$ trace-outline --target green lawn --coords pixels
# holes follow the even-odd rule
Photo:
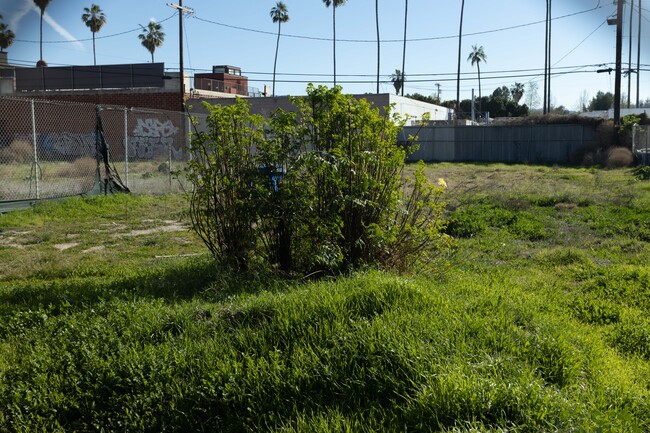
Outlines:
[[[283,281],[255,268],[247,275],[233,275],[216,268],[199,239],[188,228],[187,204],[182,196],[155,197],[125,196],[78,198],[40,205],[31,210],[0,215],[0,432],[62,431],[233,432],[246,431],[317,432],[491,431],[496,432],[650,432],[650,181],[637,180],[630,169],[613,170],[501,165],[433,164],[426,169],[431,179],[444,178],[448,185],[448,232],[457,238],[455,252],[435,273],[397,276],[370,270],[338,279]]]

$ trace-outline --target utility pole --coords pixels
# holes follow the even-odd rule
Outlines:
[[[546,96],[550,93],[551,83],[550,64],[551,60],[550,57],[551,51],[550,47],[551,43],[551,0],[546,0],[546,21],[545,19],[546,27],[544,33],[544,93],[542,107],[542,113],[546,114],[552,109],[548,105],[549,98]]]
[[[179,0],[179,4],[166,4],[170,7],[178,10],[179,14],[179,53],[180,75],[179,77],[180,81],[180,92],[179,90],[180,98],[180,102],[179,111],[183,112],[185,109],[185,104],[184,73],[183,46],[183,13],[193,13],[193,10],[188,8],[183,7],[183,1]]]
[[[459,31],[458,54],[457,79],[456,104],[456,108],[455,119],[458,120],[458,116],[460,112],[460,79],[461,59],[462,37],[463,18],[464,10],[464,6],[465,0],[461,0],[461,5],[460,22]]]
[[[435,84],[435,85],[437,88],[437,96],[439,102],[440,100],[441,89],[440,91],[441,85],[438,83]]]
[[[614,115],[614,121],[615,127],[618,127],[620,123],[621,81],[622,42],[622,26],[623,4],[623,0],[618,0],[617,3],[616,32],[616,54],[615,77]],[[618,141],[618,133],[616,136]]]
[[[546,90],[546,108],[550,114],[551,110],[551,60],[552,58],[551,53],[551,49],[553,45],[553,36],[551,35],[551,31],[553,19],[553,0],[548,0],[548,64],[548,71],[546,72],[548,75],[548,86]]]
[[[631,85],[632,63],[632,38],[633,22],[634,0],[631,0],[630,9],[629,35],[628,64],[627,74],[628,74],[627,107],[629,110],[631,101]]]
[[[636,85],[636,108],[639,108],[639,97],[640,91],[639,87],[640,83],[640,65],[641,43],[641,24],[642,4],[642,0],[638,0],[638,27],[637,50],[637,70],[636,68],[637,75],[636,80],[637,78]]]

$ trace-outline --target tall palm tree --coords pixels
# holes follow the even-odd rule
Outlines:
[[[464,2],[466,1],[462,0],[461,5],[459,32],[458,55],[457,75],[456,108],[455,116],[457,120],[460,110],[460,78],[461,58],[462,36],[463,19],[464,11]]]
[[[4,52],[4,49],[6,49],[13,44],[15,38],[15,34],[10,30],[6,24],[0,22],[0,52]],[[4,19],[2,15],[0,15],[0,20]]]
[[[95,38],[95,34],[100,31],[103,26],[106,22],[106,17],[101,8],[93,3],[90,8],[84,8],[84,13],[81,18],[85,25],[89,28],[92,33],[93,43],[93,53],[94,65],[96,65]]]
[[[405,66],[406,44],[407,27],[408,7],[408,0],[405,0],[405,7],[404,30],[403,48],[402,71],[402,80],[401,95],[404,96],[404,86],[403,86],[405,79]]]
[[[51,0],[33,0],[36,5],[40,10],[40,59],[38,64],[44,64],[43,55],[43,21],[45,10],[49,4]]]
[[[142,45],[151,53],[152,63],[154,63],[154,55],[155,49],[163,44],[165,35],[162,31],[162,26],[154,21],[150,21],[146,28],[141,25],[142,33],[138,35]]]
[[[276,2],[276,6],[271,9],[270,14],[271,18],[274,23],[278,22],[278,32],[276,46],[274,65],[273,74],[273,78],[272,95],[275,96],[276,68],[280,37],[281,29],[281,24],[286,23],[289,19],[288,9],[282,1]]]
[[[377,45],[377,95],[380,91],[380,40],[379,17],[379,0],[375,0],[376,20]]]
[[[404,82],[404,77],[402,72],[398,69],[396,69],[394,74],[391,75],[391,81],[396,91],[396,95],[399,95],[400,91],[401,90]]]
[[[323,0],[327,8],[328,7],[332,6],[333,16],[333,76],[333,83],[336,87],[336,7],[341,6],[345,4],[347,0]]]
[[[472,45],[472,50],[469,55],[467,60],[470,61],[473,67],[476,63],[478,73],[479,95],[479,113],[482,111],[480,106],[481,102],[481,94],[480,71],[480,61],[487,62],[487,56],[484,51],[483,46],[477,47],[476,45]]]

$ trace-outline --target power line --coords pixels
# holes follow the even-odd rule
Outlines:
[[[200,17],[196,15],[192,17],[198,20],[204,22],[223,27],[244,31],[275,36],[276,33],[262,30],[232,25],[219,22]],[[469,33],[464,33],[463,36],[474,36],[487,34],[516,29],[540,24],[545,22],[545,20],[538,21],[511,26],[495,29]],[[282,37],[330,42],[334,39],[327,37],[318,37],[290,34],[282,34]],[[453,35],[432,37],[406,39],[407,42],[417,42],[450,39],[455,39],[459,36],[456,34]],[[590,12],[601,8],[604,6],[597,5],[596,7],[573,13],[553,18],[553,21],[571,17]],[[336,42],[363,43],[377,43],[376,39],[372,40],[366,39],[337,39]],[[387,39],[379,41],[382,43],[403,43],[405,39]]]
[[[53,44],[72,43],[92,41],[92,36],[91,38],[77,39],[72,41],[68,40],[64,40],[42,41],[43,44]],[[103,36],[96,36],[95,40],[104,39],[115,37],[141,30],[140,26],[139,28],[128,30],[121,32]],[[38,40],[31,40],[15,39],[15,42],[30,43],[34,43],[39,44],[42,42]],[[177,15],[177,13],[173,13],[172,15],[156,23],[160,24],[169,20]]]
[[[607,23],[607,19],[606,19],[579,43],[562,57],[557,61],[554,63],[553,67],[559,63],[567,57],[572,53],[578,48],[597,31],[604,25]]]

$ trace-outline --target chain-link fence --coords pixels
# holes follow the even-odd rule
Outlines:
[[[646,125],[647,126],[637,126],[633,127],[631,134],[632,148],[639,162],[645,165],[650,165],[650,127]]]
[[[100,119],[108,150],[109,162],[129,190],[136,193],[161,194],[180,191],[186,187],[181,171],[189,157],[187,138],[191,126],[190,119],[182,113],[169,111],[130,109],[120,107],[0,97],[0,203],[5,202],[63,197],[101,191],[104,173],[101,169],[102,155],[98,148],[97,127]]]

